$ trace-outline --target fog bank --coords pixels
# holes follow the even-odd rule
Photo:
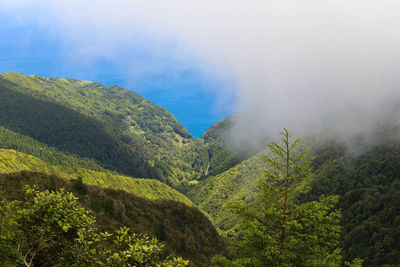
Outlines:
[[[236,109],[249,111],[242,134],[250,139],[262,132],[277,134],[281,128],[286,127],[300,134],[309,130],[326,129],[339,135],[350,135],[369,131],[375,127],[375,122],[392,117],[397,122],[397,114],[388,108],[400,99],[400,32],[397,27],[400,23],[400,2],[396,0],[297,0],[195,1],[158,1],[154,0],[138,1],[42,1],[38,4],[28,0],[10,1],[0,1],[0,8],[19,14],[19,19],[32,19],[54,32],[60,31],[74,53],[78,52],[87,60],[98,54],[108,55],[111,59],[114,52],[127,43],[133,44],[151,40],[152,49],[162,51],[159,46],[169,45],[169,56],[181,64],[194,64],[207,72],[210,78],[226,80],[230,87],[220,89],[220,105],[224,104],[224,98],[236,96]],[[132,77],[134,71],[127,68],[126,77]]]

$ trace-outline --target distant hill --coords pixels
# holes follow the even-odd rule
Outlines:
[[[191,182],[221,173],[260,151],[267,143],[263,140],[254,145],[254,140],[249,141],[242,137],[238,139],[236,135],[239,131],[237,121],[246,114],[237,113],[216,124],[195,141],[185,128],[165,109],[156,105],[132,91],[115,86],[106,86],[93,82],[61,78],[48,78],[35,75],[27,76],[14,72],[0,74],[0,147],[13,149],[34,155],[47,162],[70,166],[72,164],[95,170],[105,169],[135,177],[156,179],[182,191],[186,191]]]
[[[84,205],[94,211],[99,217],[99,224],[104,228],[114,228],[124,224],[135,225],[137,231],[151,234],[168,243],[168,249],[190,259],[197,265],[209,265],[210,256],[225,251],[223,242],[212,225],[195,205],[209,215],[212,222],[224,234],[231,238],[238,233],[238,217],[231,212],[230,205],[236,201],[251,203],[257,198],[258,181],[264,178],[265,163],[262,155],[268,153],[267,144],[274,139],[252,127],[250,115],[245,112],[238,112],[217,123],[205,132],[200,139],[194,140],[183,126],[168,111],[133,92],[116,86],[104,86],[97,83],[71,79],[30,76],[9,72],[0,75],[0,199],[17,198],[24,183],[37,183],[43,189],[56,189],[62,186],[79,195]],[[317,199],[322,195],[340,195],[339,205],[343,214],[342,221],[343,233],[341,239],[345,260],[362,258],[366,266],[400,265],[400,251],[400,128],[390,123],[389,119],[378,122],[374,134],[356,136],[349,140],[330,139],[331,134],[304,137],[304,146],[309,147],[315,159],[312,166],[313,177],[300,186],[309,186],[310,190],[304,194],[298,194],[291,200],[300,202]],[[397,114],[398,108],[394,107],[392,114]],[[247,132],[254,132],[250,138]],[[269,125],[261,125],[264,130]]]
[[[215,176],[231,168],[237,164],[249,158],[264,149],[268,144],[271,139],[267,136],[262,135],[257,139],[249,140],[244,134],[248,129],[245,132],[241,127],[241,122],[246,120],[247,113],[239,112],[229,116],[223,120],[215,124],[211,127],[198,139],[186,147],[186,161],[190,163],[196,172],[196,180],[200,180],[207,176]]]
[[[130,176],[156,179],[176,187],[191,178],[191,167],[180,158],[179,144],[189,142],[192,138],[185,128],[166,110],[154,104],[131,91],[114,86],[105,87],[97,83],[59,78],[46,78],[38,76],[26,76],[13,72],[0,74],[0,126],[23,136],[28,137],[64,153],[91,160],[103,168],[113,170]],[[18,149],[26,149],[20,144]]]

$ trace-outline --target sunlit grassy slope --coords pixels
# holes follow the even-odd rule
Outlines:
[[[251,158],[239,164],[224,172],[201,181],[187,194],[198,207],[210,214],[211,218],[218,228],[225,231],[233,228],[237,223],[237,218],[229,209],[230,204],[236,201],[244,201],[248,203],[253,201],[256,195],[258,181],[264,177],[264,162],[261,154],[257,154]]]
[[[191,201],[182,194],[177,191],[158,181],[150,179],[140,179],[123,176],[80,168],[76,168],[60,166],[53,166],[33,156],[12,150],[6,149],[0,149],[0,173],[13,173],[23,171],[28,171],[41,172],[45,174],[51,175],[53,174],[65,179],[77,179],[81,177],[85,184],[96,185],[106,188],[119,189],[140,197],[145,197],[151,199],[162,199],[179,201],[189,205],[193,205]]]

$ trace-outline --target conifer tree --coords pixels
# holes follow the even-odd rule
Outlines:
[[[312,174],[310,166],[313,160],[308,157],[309,149],[300,149],[300,139],[291,140],[291,136],[288,130],[284,129],[281,133],[281,143],[272,142],[269,146],[271,154],[265,158],[267,164],[266,177],[260,183],[259,195],[256,201],[250,204],[243,204],[237,203],[233,208],[244,220],[239,229],[238,242],[233,254],[235,259],[231,260],[218,256],[213,259],[213,263],[217,266],[341,266],[340,248],[338,247],[341,229],[339,223],[342,213],[336,209],[337,196],[320,197],[319,201],[300,203],[294,198],[298,193],[306,190],[305,183]]]

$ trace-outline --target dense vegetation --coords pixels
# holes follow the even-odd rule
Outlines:
[[[400,142],[398,138],[399,129],[392,129],[386,131],[381,130],[373,137],[373,144],[370,140],[358,142],[356,148],[353,152],[349,152],[344,145],[337,142],[324,142],[326,145],[320,145],[317,151],[319,160],[314,167],[317,168],[316,177],[311,184],[312,190],[306,195],[306,199],[313,199],[322,194],[340,194],[339,206],[343,211],[342,226],[343,224],[342,244],[345,258],[350,259],[356,257],[362,258],[367,266],[399,265],[400,253],[400,229],[399,220],[400,210],[398,206],[400,193],[399,181],[400,173]]]
[[[82,158],[76,155],[64,152],[40,142],[34,139],[12,131],[0,126],[0,148],[6,149],[10,149],[22,152],[26,154],[32,155],[52,165],[57,165],[68,166],[72,168],[84,168],[92,170],[101,171],[106,172],[107,170],[102,167],[94,160],[86,158]]]
[[[225,172],[208,178],[199,182],[188,194],[189,198],[200,208],[210,214],[217,227],[224,231],[227,231],[233,228],[237,223],[237,217],[233,216],[229,208],[231,203],[240,200],[242,200],[248,203],[254,201],[258,181],[264,174],[264,162],[261,155],[257,155],[237,165]]]
[[[342,210],[343,215],[341,221],[342,232],[341,239],[341,245],[343,253],[343,260],[349,261],[355,258],[363,259],[365,266],[399,265],[399,221],[400,211],[395,201],[399,201],[400,153],[399,129],[384,128],[366,139],[355,138],[350,142],[353,146],[338,141],[316,138],[305,140],[312,148],[312,153],[315,158],[312,168],[314,174],[307,182],[311,190],[306,194],[298,194],[297,198],[301,201],[317,201],[321,195],[339,195],[338,207]],[[236,201],[240,200],[246,203],[253,203],[259,190],[258,182],[264,175],[265,164],[261,155],[269,152],[264,152],[240,163],[227,171],[199,182],[187,195],[200,207],[211,215],[213,222],[229,236],[234,236],[238,230],[239,215],[233,216],[229,207]]]
[[[51,79],[38,76],[26,76],[13,72],[0,74],[0,126],[19,134],[19,137],[8,142],[7,147],[17,146],[13,143],[19,143],[19,151],[26,152],[28,144],[20,141],[24,136],[32,138],[39,142],[64,153],[91,160],[105,168],[136,177],[153,178],[177,187],[188,180],[191,174],[191,167],[181,159],[178,137],[184,143],[192,139],[186,129],[176,121],[174,117],[164,109],[139,96],[135,93],[115,86],[105,87],[96,83],[67,79],[55,78]]]
[[[244,132],[239,123],[245,119],[242,117],[248,115],[245,113],[235,113],[212,126],[198,139],[186,147],[185,156],[185,160],[190,163],[195,172],[195,180],[201,180],[208,176],[214,176],[226,171],[241,162],[249,158],[263,149],[266,145],[268,138],[264,136],[255,140],[248,140],[245,134],[241,134]]]
[[[79,180],[65,180],[53,175],[45,175],[40,173],[23,171],[9,174],[0,174],[0,200],[24,200],[24,185],[38,185],[38,190],[58,190],[63,187],[66,192],[71,192],[79,198],[79,203],[91,211],[93,215],[97,218],[96,227],[104,231],[112,232],[120,227],[127,226],[137,233],[145,233],[158,239],[166,244],[165,254],[171,254],[179,255],[191,260],[192,264],[201,265],[206,264],[214,254],[224,252],[224,243],[211,223],[197,208],[187,206],[179,202],[168,200],[151,200],[133,195],[120,190],[106,189],[96,186],[89,186],[84,184]]]
[[[75,168],[60,166],[56,166],[50,165],[33,156],[24,154],[13,150],[0,149],[0,173],[11,173],[23,171],[39,172],[50,175],[56,175],[67,180],[74,179],[81,179],[85,184],[94,185],[98,185],[104,188],[120,189],[140,197],[145,197],[151,199],[165,199],[179,201],[188,205],[193,205],[191,201],[182,194],[162,183],[158,181],[149,179],[140,179],[117,175],[107,172],[101,172],[89,170],[82,168]]]
[[[166,243],[166,253],[181,255],[197,265],[206,262],[214,255],[223,251],[222,241],[209,221],[195,208],[194,204],[209,214],[212,221],[227,238],[246,237],[246,233],[256,234],[255,228],[243,228],[243,214],[232,212],[232,203],[242,202],[251,209],[256,207],[262,193],[260,184],[265,178],[266,165],[264,155],[270,155],[271,151],[265,148],[269,137],[261,135],[255,140],[249,140],[242,128],[249,130],[243,123],[248,115],[244,113],[234,114],[210,128],[200,139],[194,140],[183,126],[167,111],[133,92],[114,86],[105,87],[97,83],[68,79],[31,76],[11,72],[0,75],[0,199],[21,199],[23,184],[39,184],[40,190],[65,188],[78,196],[82,205],[93,211],[100,229],[112,232],[126,224],[135,231],[149,234]],[[374,135],[354,138],[344,143],[319,136],[306,139],[305,147],[311,147],[311,153],[315,158],[311,166],[311,175],[300,183],[292,197],[300,206],[305,203],[324,203],[328,206],[342,211],[340,226],[342,230],[339,246],[343,254],[342,262],[360,258],[365,266],[400,265],[400,210],[397,205],[400,200],[400,129],[380,126]],[[322,195],[340,197],[335,207],[334,201],[327,201]],[[253,253],[250,247],[243,247],[234,253]],[[131,176],[154,179],[131,178],[125,175]],[[311,190],[303,192],[307,185]],[[182,191],[186,196],[172,189]],[[231,260],[233,255],[226,254]]]
[[[13,264],[27,267],[34,266],[59,266],[63,265],[74,266],[89,266],[98,265],[105,266],[186,266],[188,262],[180,258],[162,259],[160,255],[163,247],[156,239],[143,235],[129,234],[129,228],[123,227],[114,234],[103,232],[99,233],[94,226],[95,218],[77,203],[77,198],[71,193],[65,193],[63,189],[59,192],[41,192],[34,188],[27,186],[25,191],[26,200],[22,201],[0,202],[0,212],[2,220],[1,229],[1,241],[0,263],[9,265]],[[114,245],[109,245],[111,240]]]
[[[311,175],[310,168],[312,160],[307,157],[308,150],[298,150],[300,139],[292,140],[289,132],[285,129],[281,132],[282,142],[278,143],[272,142],[269,146],[273,155],[264,157],[268,166],[266,173],[266,180],[260,182],[260,191],[255,202],[251,204],[235,203],[234,208],[240,216],[244,219],[244,223],[239,224],[241,230],[233,242],[237,244],[232,261],[219,255],[212,260],[218,266],[341,266],[340,248],[338,247],[341,230],[339,224],[341,213],[335,208],[338,198],[337,196],[321,197],[318,201],[298,202],[294,197],[299,189],[299,185]],[[303,192],[308,189],[303,188]]]

